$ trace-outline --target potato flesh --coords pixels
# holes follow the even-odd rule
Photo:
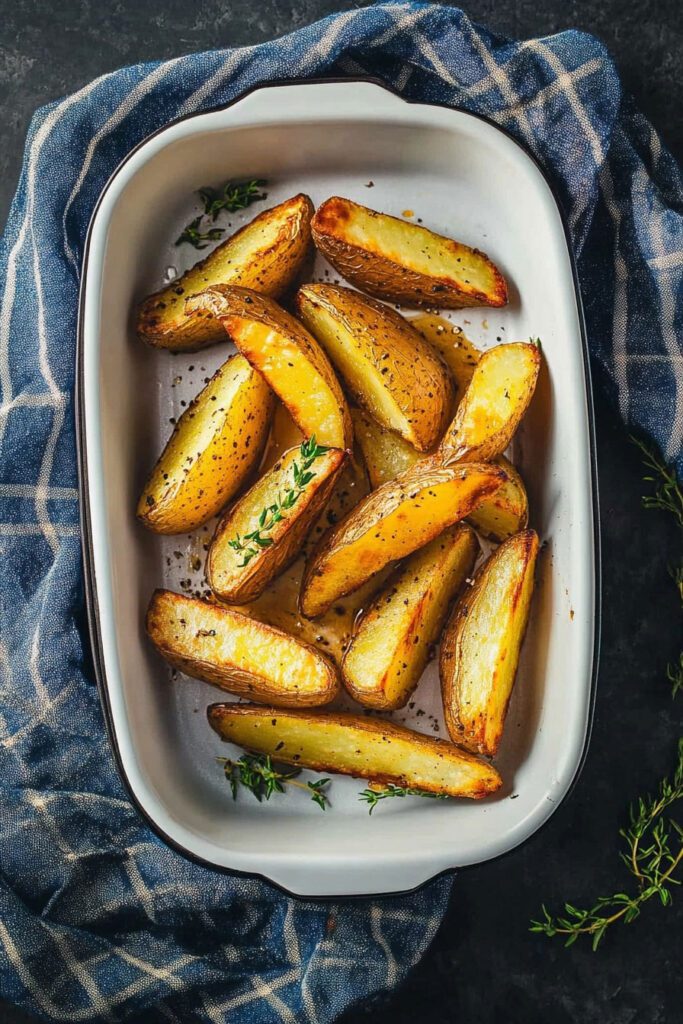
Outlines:
[[[373,251],[380,250],[382,254],[399,266],[406,265],[429,278],[450,279],[465,292],[474,291],[487,293],[495,289],[496,281],[488,266],[482,262],[478,253],[472,249],[422,227],[396,218],[384,216],[381,223],[381,237],[377,229],[377,221],[361,208],[354,211],[352,216],[344,225],[344,237],[353,245]]]
[[[219,523],[209,550],[207,565],[207,578],[212,591],[223,600],[238,603],[254,599],[277,574],[295,559],[314,520],[326,501],[345,458],[345,451],[330,449],[316,459],[308,472],[315,474],[303,488],[298,498],[291,508],[282,511],[282,519],[262,534],[271,544],[263,548],[243,538],[262,527],[260,519],[264,510],[269,510],[295,489],[294,464],[301,466],[302,457],[300,447],[290,449],[228,512]],[[246,547],[253,546],[259,552],[244,565],[245,553],[231,545],[238,537]]]
[[[258,215],[254,220],[221,244],[209,255],[164,289],[148,297],[141,305],[138,322],[140,338],[152,344],[179,350],[189,350],[222,341],[224,336],[220,323],[208,313],[187,313],[185,307],[187,298],[211,285],[220,283],[241,285],[277,298],[292,285],[310,247],[310,219],[313,209],[308,196],[300,195]]]
[[[147,631],[152,641],[166,660],[187,674],[218,686],[238,695],[285,705],[318,705],[334,699],[340,685],[333,664],[312,648],[281,632],[224,607],[166,591],[155,591],[147,615]]]
[[[267,435],[274,397],[264,379],[255,372],[243,356],[229,358],[181,416],[159,460],[145,486],[138,504],[137,515],[146,526],[158,533],[176,533],[194,530],[219,512],[239,490],[259,460]]]
[[[513,465],[503,456],[499,456],[493,461],[504,470],[508,479],[495,494],[484,502],[466,520],[484,537],[499,543],[516,533],[526,528],[528,520],[528,498],[522,478]]]
[[[445,529],[466,516],[502,484],[506,476],[498,467],[476,464],[457,467],[443,467],[437,462],[424,460],[428,467],[414,470],[372,492],[336,527],[327,534],[311,557],[302,588],[300,607],[307,617],[314,618],[326,611],[339,597],[352,592],[391,562],[404,557],[426,544]]]
[[[408,558],[389,580],[360,621],[344,660],[342,678],[348,690],[363,705],[385,710],[403,707],[418,683],[428,661],[431,647],[438,639],[451,602],[472,572],[478,549],[476,537],[469,527],[457,524]]]
[[[421,456],[414,447],[397,435],[378,424],[371,416],[360,409],[354,408],[351,412],[355,438],[361,450],[372,488],[376,488],[393,479],[413,466],[420,460]]]
[[[379,423],[398,434],[420,451],[427,451],[438,442],[450,411],[452,388],[444,367],[419,334],[394,310],[348,289],[322,284],[304,286],[299,290],[297,302],[301,319],[318,340],[345,381],[348,389]]]
[[[284,712],[241,705],[213,705],[208,710],[209,723],[223,739],[255,752],[271,755],[282,762],[326,772],[334,772],[456,797],[482,798],[500,787],[501,780],[494,767],[444,741],[423,735],[394,724],[351,714]]]
[[[513,343],[498,346],[486,352],[478,362],[466,393],[459,406],[455,417],[443,439],[441,447],[448,462],[481,460],[488,461],[501,454],[506,449],[526,410],[534,392],[540,366],[540,356],[537,346],[531,343]]]
[[[452,739],[472,751],[492,756],[496,753],[501,739],[508,705],[516,675],[521,647],[528,620],[538,548],[538,536],[531,530],[516,535],[500,546],[478,572],[473,589],[461,597],[446,628],[440,664],[446,725]]]

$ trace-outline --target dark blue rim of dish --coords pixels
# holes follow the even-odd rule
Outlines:
[[[87,616],[94,670],[108,736],[120,777],[133,805],[148,827],[166,844],[187,859],[211,870],[249,879],[259,879],[291,898],[307,902],[330,900],[337,902],[387,898],[416,892],[440,878],[462,869],[456,865],[443,870],[410,889],[374,894],[306,896],[291,891],[263,874],[238,870],[215,864],[191,852],[165,833],[140,804],[125,771],[114,727],[103,655],[92,544],[92,529],[89,500],[87,454],[87,441],[85,432],[83,355],[84,347],[84,302],[93,225],[105,195],[120,171],[140,148],[170,127],[199,116],[229,109],[252,93],[262,89],[288,86],[363,83],[374,84],[407,103],[419,106],[433,106],[460,112],[490,125],[520,148],[539,170],[551,191],[561,219],[570,260],[579,320],[587,401],[594,537],[595,610],[594,641],[587,728],[582,751],[574,776],[560,803],[564,802],[573,791],[585,764],[593,725],[601,636],[601,548],[594,405],[586,326],[577,268],[567,221],[555,184],[539,160],[507,130],[484,115],[447,104],[407,99],[381,79],[369,75],[304,79],[275,80],[253,86],[228,102],[174,119],[152,133],[140,142],[124,157],[106,183],[93,210],[86,237],[80,286],[75,371],[75,416],[81,538]],[[532,840],[552,820],[553,814],[525,840],[489,861],[505,857]]]

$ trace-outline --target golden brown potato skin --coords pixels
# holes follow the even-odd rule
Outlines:
[[[344,278],[362,291],[381,299],[406,305],[427,305],[445,308],[458,308],[484,305],[498,307],[507,304],[507,285],[500,271],[484,253],[422,227],[335,196],[325,201],[316,212],[311,225],[315,246]]]
[[[451,739],[471,751],[491,756],[498,750],[517,669],[520,651],[527,625],[534,582],[534,573],[539,544],[538,537],[532,529],[508,538],[490,557],[477,573],[473,587],[461,596],[444,631],[440,659],[440,671],[445,720]]]
[[[137,318],[137,332],[141,340],[153,346],[180,351],[191,351],[225,340],[220,323],[206,311],[186,311],[186,299],[212,285],[220,283],[240,285],[277,298],[293,286],[311,251],[310,221],[314,208],[308,196],[299,194],[273,208],[266,210],[223,242],[206,257],[171,284],[147,297],[140,305]]]
[[[258,597],[274,577],[278,575],[296,558],[317,516],[327,503],[346,458],[346,451],[331,448],[317,459],[310,470],[314,475],[291,508],[282,512],[282,518],[264,536],[271,541],[269,546],[258,549],[258,553],[243,566],[244,554],[233,549],[230,542],[257,529],[261,512],[275,504],[294,487],[293,463],[301,464],[301,449],[297,447],[291,449],[232,506],[219,522],[209,550],[207,562],[207,580],[212,591],[220,600],[234,604],[244,604]]]
[[[472,572],[479,548],[474,531],[464,524],[459,524],[446,531],[405,560],[391,576],[357,623],[342,665],[342,679],[346,688],[361,705],[382,710],[390,710],[404,707],[423,674],[432,647],[438,640],[452,601]]]
[[[246,288],[217,285],[188,300],[187,310],[207,310],[220,321],[238,349],[263,376],[288,409],[295,422],[306,438],[315,436],[318,443],[341,448],[351,448],[353,440],[352,426],[347,403],[334,371],[324,351],[303,325],[273,300]]]
[[[275,397],[264,380],[241,355],[236,355],[226,361],[181,416],[164,450],[146,483],[138,503],[137,516],[144,525],[157,533],[172,534],[192,531],[216,515],[241,488],[257,465],[266,440]]]
[[[432,313],[425,312],[411,318],[410,323],[438,353],[448,368],[454,385],[454,392],[451,417],[455,415],[456,410],[466,391],[482,352],[469,340],[460,327],[454,325],[444,318]]]
[[[529,342],[498,345],[484,353],[476,365],[470,383],[453,420],[442,440],[440,448],[446,464],[455,462],[490,461],[505,451],[520,423],[534,394],[541,363],[541,355],[538,346]]]
[[[210,725],[223,739],[257,753],[268,754],[283,762],[323,772],[333,772],[455,797],[482,798],[497,790],[501,784],[500,776],[493,766],[443,740],[417,733],[397,724],[353,714],[324,712],[312,714],[301,711],[280,711],[248,705],[214,704],[207,711]]]
[[[312,555],[303,581],[300,602],[302,613],[313,619],[327,610],[337,598],[352,592],[391,562],[407,556],[440,534],[443,530],[464,518],[506,481],[505,473],[497,466],[476,464],[446,467],[436,458],[423,460],[410,470],[372,492],[324,536]]]
[[[453,388],[450,377],[442,361],[409,322],[393,309],[348,288],[319,283],[304,285],[297,293],[297,309],[301,320],[317,339],[344,380],[353,397],[383,426],[396,432],[421,452],[429,451],[439,440],[450,417]]]
[[[340,679],[334,663],[309,645],[279,630],[222,606],[164,590],[155,590],[145,618],[147,633],[160,654],[172,665],[184,673],[219,687],[239,696],[279,706],[300,707],[317,706],[331,702],[340,690]]]

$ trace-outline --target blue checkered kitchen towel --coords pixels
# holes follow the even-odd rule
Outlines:
[[[86,228],[99,193],[119,161],[145,136],[178,116],[227,102],[256,83],[278,78],[373,73],[414,99],[449,103],[493,117],[535,153],[553,177],[568,214],[580,270],[594,364],[626,421],[650,434],[680,470],[683,417],[680,330],[682,319],[683,192],[680,172],[649,125],[624,96],[613,63],[598,41],[576,31],[517,44],[476,28],[460,10],[421,4],[386,4],[339,14],[274,42],[131,67],[100,78],[74,95],[39,110],[31,125],[21,179],[0,249],[0,623],[0,995],[49,1021],[327,1022],[352,1003],[399,983],[428,947],[446,907],[452,881],[443,878],[413,895],[335,905],[287,898],[264,883],[226,876],[185,861],[150,834],[126,798],[107,746],[85,633],[74,447],[73,384],[78,286]]]

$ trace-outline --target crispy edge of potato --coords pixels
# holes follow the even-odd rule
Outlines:
[[[502,307],[508,302],[507,284],[500,270],[485,253],[419,225],[369,208],[334,195],[319,206],[311,222],[314,245],[344,278],[367,293],[392,302],[453,308],[476,306]],[[435,253],[445,250],[451,258],[451,265],[446,273],[435,275],[417,267],[421,254],[430,249]],[[362,244],[349,239],[349,226],[355,219],[365,222],[360,234],[365,236]],[[478,287],[471,280],[475,275],[489,279]],[[387,235],[396,235],[392,245]],[[409,258],[414,251],[417,259]]]
[[[182,414],[144,486],[138,502],[136,516],[151,531],[164,534],[174,534],[193,531],[220,512],[248,480],[259,460],[266,441],[275,397],[264,380],[241,355],[232,355],[219,369]],[[220,417],[221,428],[214,433],[201,450],[197,451],[193,429],[194,421],[207,416],[211,419]],[[231,372],[242,377],[228,398],[221,391],[232,386],[226,378]],[[186,505],[193,505],[192,514],[181,512]]]
[[[301,323],[269,297],[260,295],[250,289],[218,285],[188,299],[187,308],[193,310],[206,309],[221,322],[236,346],[255,368],[261,373],[289,411],[296,424],[307,438],[315,435],[318,443],[341,448],[352,448],[353,431],[347,402],[333,368],[322,348]],[[254,331],[254,325],[263,329],[263,338]],[[281,365],[275,363],[274,351],[281,357]],[[301,358],[298,367],[293,361],[297,355]],[[323,404],[327,407],[324,416],[321,410]],[[301,377],[308,386],[302,387]],[[315,402],[316,391],[321,397]]]
[[[305,284],[298,290],[296,299],[298,314],[308,329],[317,339],[344,380],[348,391],[383,426],[396,432],[421,452],[428,452],[438,443],[447,425],[452,405],[453,383],[442,359],[411,324],[395,310],[354,290],[326,283]]]
[[[416,464],[422,457],[414,447],[398,435],[382,426],[361,408],[353,407],[351,411],[355,439],[361,451],[371,484],[373,489],[380,487]]]
[[[503,781],[492,765],[442,739],[418,733],[391,722],[348,713],[289,711],[282,712],[250,705],[214,704],[207,709],[209,723],[222,739],[257,753],[269,754],[283,762],[318,771],[343,774],[450,796],[480,799],[496,791]]]
[[[476,367],[469,385],[452,422],[442,440],[440,449],[447,464],[455,462],[490,461],[505,451],[520,423],[534,394],[541,364],[541,355],[537,346],[529,342],[516,342],[494,347],[483,354]],[[524,367],[515,367],[516,375],[509,377],[506,387],[501,388],[500,382],[492,383],[489,378],[492,370],[499,371],[496,362],[511,355],[517,358],[522,353],[527,361]],[[511,403],[504,413],[495,410],[494,402],[499,404],[503,401]],[[509,396],[509,389],[514,386],[518,393],[513,399]]]
[[[508,539],[484,563],[475,577],[474,586],[459,599],[443,633],[440,661],[440,671],[445,721],[449,734],[454,741],[473,752],[494,756],[501,740],[509,702],[516,677],[520,653],[527,625],[534,585],[534,574],[539,545],[538,535],[532,530],[526,530]],[[461,700],[463,677],[469,666],[476,679],[468,690],[468,701]],[[497,576],[512,553],[514,562],[506,568],[502,586]],[[491,587],[500,586],[500,595],[491,595]],[[485,663],[479,661],[489,649]],[[487,673],[492,663],[495,667],[492,674]]]
[[[525,529],[528,525],[529,509],[527,492],[521,475],[507,458],[501,455],[492,460],[504,470],[508,479],[493,496],[487,499],[472,513],[467,517],[467,521],[482,537],[500,544],[513,535]]]
[[[404,706],[417,686],[429,659],[430,650],[438,639],[453,599],[473,570],[479,548],[473,529],[463,524],[459,524],[445,531],[402,563],[358,621],[342,664],[342,681],[349,692],[361,705],[383,710],[397,709]]]
[[[402,558],[423,546],[448,527],[465,517],[505,481],[505,473],[500,467],[484,464],[471,464],[447,467],[435,457],[423,460],[410,470],[372,492],[339,523],[325,534],[312,554],[302,585],[300,607],[306,617],[315,619],[330,607],[336,599],[351,593],[391,562]],[[434,489],[444,485],[449,489],[443,497],[447,510],[441,510],[434,520],[435,509],[425,511],[425,498],[438,498]],[[461,469],[461,474],[453,474],[453,469]]]
[[[257,548],[258,553],[243,566],[239,564],[240,553],[233,550],[232,541],[257,529],[261,513],[277,504],[281,497],[294,487],[293,466],[301,461],[301,447],[292,448],[235,503],[219,521],[208,552],[206,574],[210,588],[219,599],[234,604],[244,604],[259,596],[271,580],[295,560],[315,519],[327,503],[348,454],[342,449],[329,449],[321,455],[309,472],[315,474],[304,485],[297,500],[268,533],[269,546]],[[282,475],[287,474],[287,484]]]
[[[310,222],[314,209],[309,196],[301,193],[262,212],[221,243],[208,255],[167,286],[146,297],[138,308],[136,328],[139,338],[151,346],[180,351],[192,351],[223,340],[225,335],[220,325],[207,311],[186,310],[186,299],[211,284],[232,282],[253,288],[275,298],[281,297],[296,281],[300,270],[312,248]],[[280,229],[274,239],[264,247],[259,245],[258,233],[264,222],[281,219]],[[254,247],[238,259],[230,259],[231,253],[241,247],[254,234]],[[164,313],[161,322],[158,314],[161,302]]]
[[[223,606],[158,588],[153,594],[146,614],[145,627],[150,640],[165,660],[185,674],[201,680],[241,697],[288,707],[318,706],[331,702],[340,691],[340,676],[334,663],[311,645],[293,637],[283,631]],[[257,656],[259,640],[271,659],[278,651],[281,666],[292,662],[295,657],[306,658],[306,665],[300,667],[301,675],[308,683],[317,672],[319,686],[306,692],[294,686],[285,686],[270,672],[265,657],[259,667]],[[219,649],[221,627],[237,644],[237,638],[243,641],[242,658],[237,658],[235,652],[229,657]],[[179,644],[173,633],[179,608],[184,619],[177,618],[184,628],[197,628],[190,644]],[[296,674],[296,669],[282,673],[288,683]]]

